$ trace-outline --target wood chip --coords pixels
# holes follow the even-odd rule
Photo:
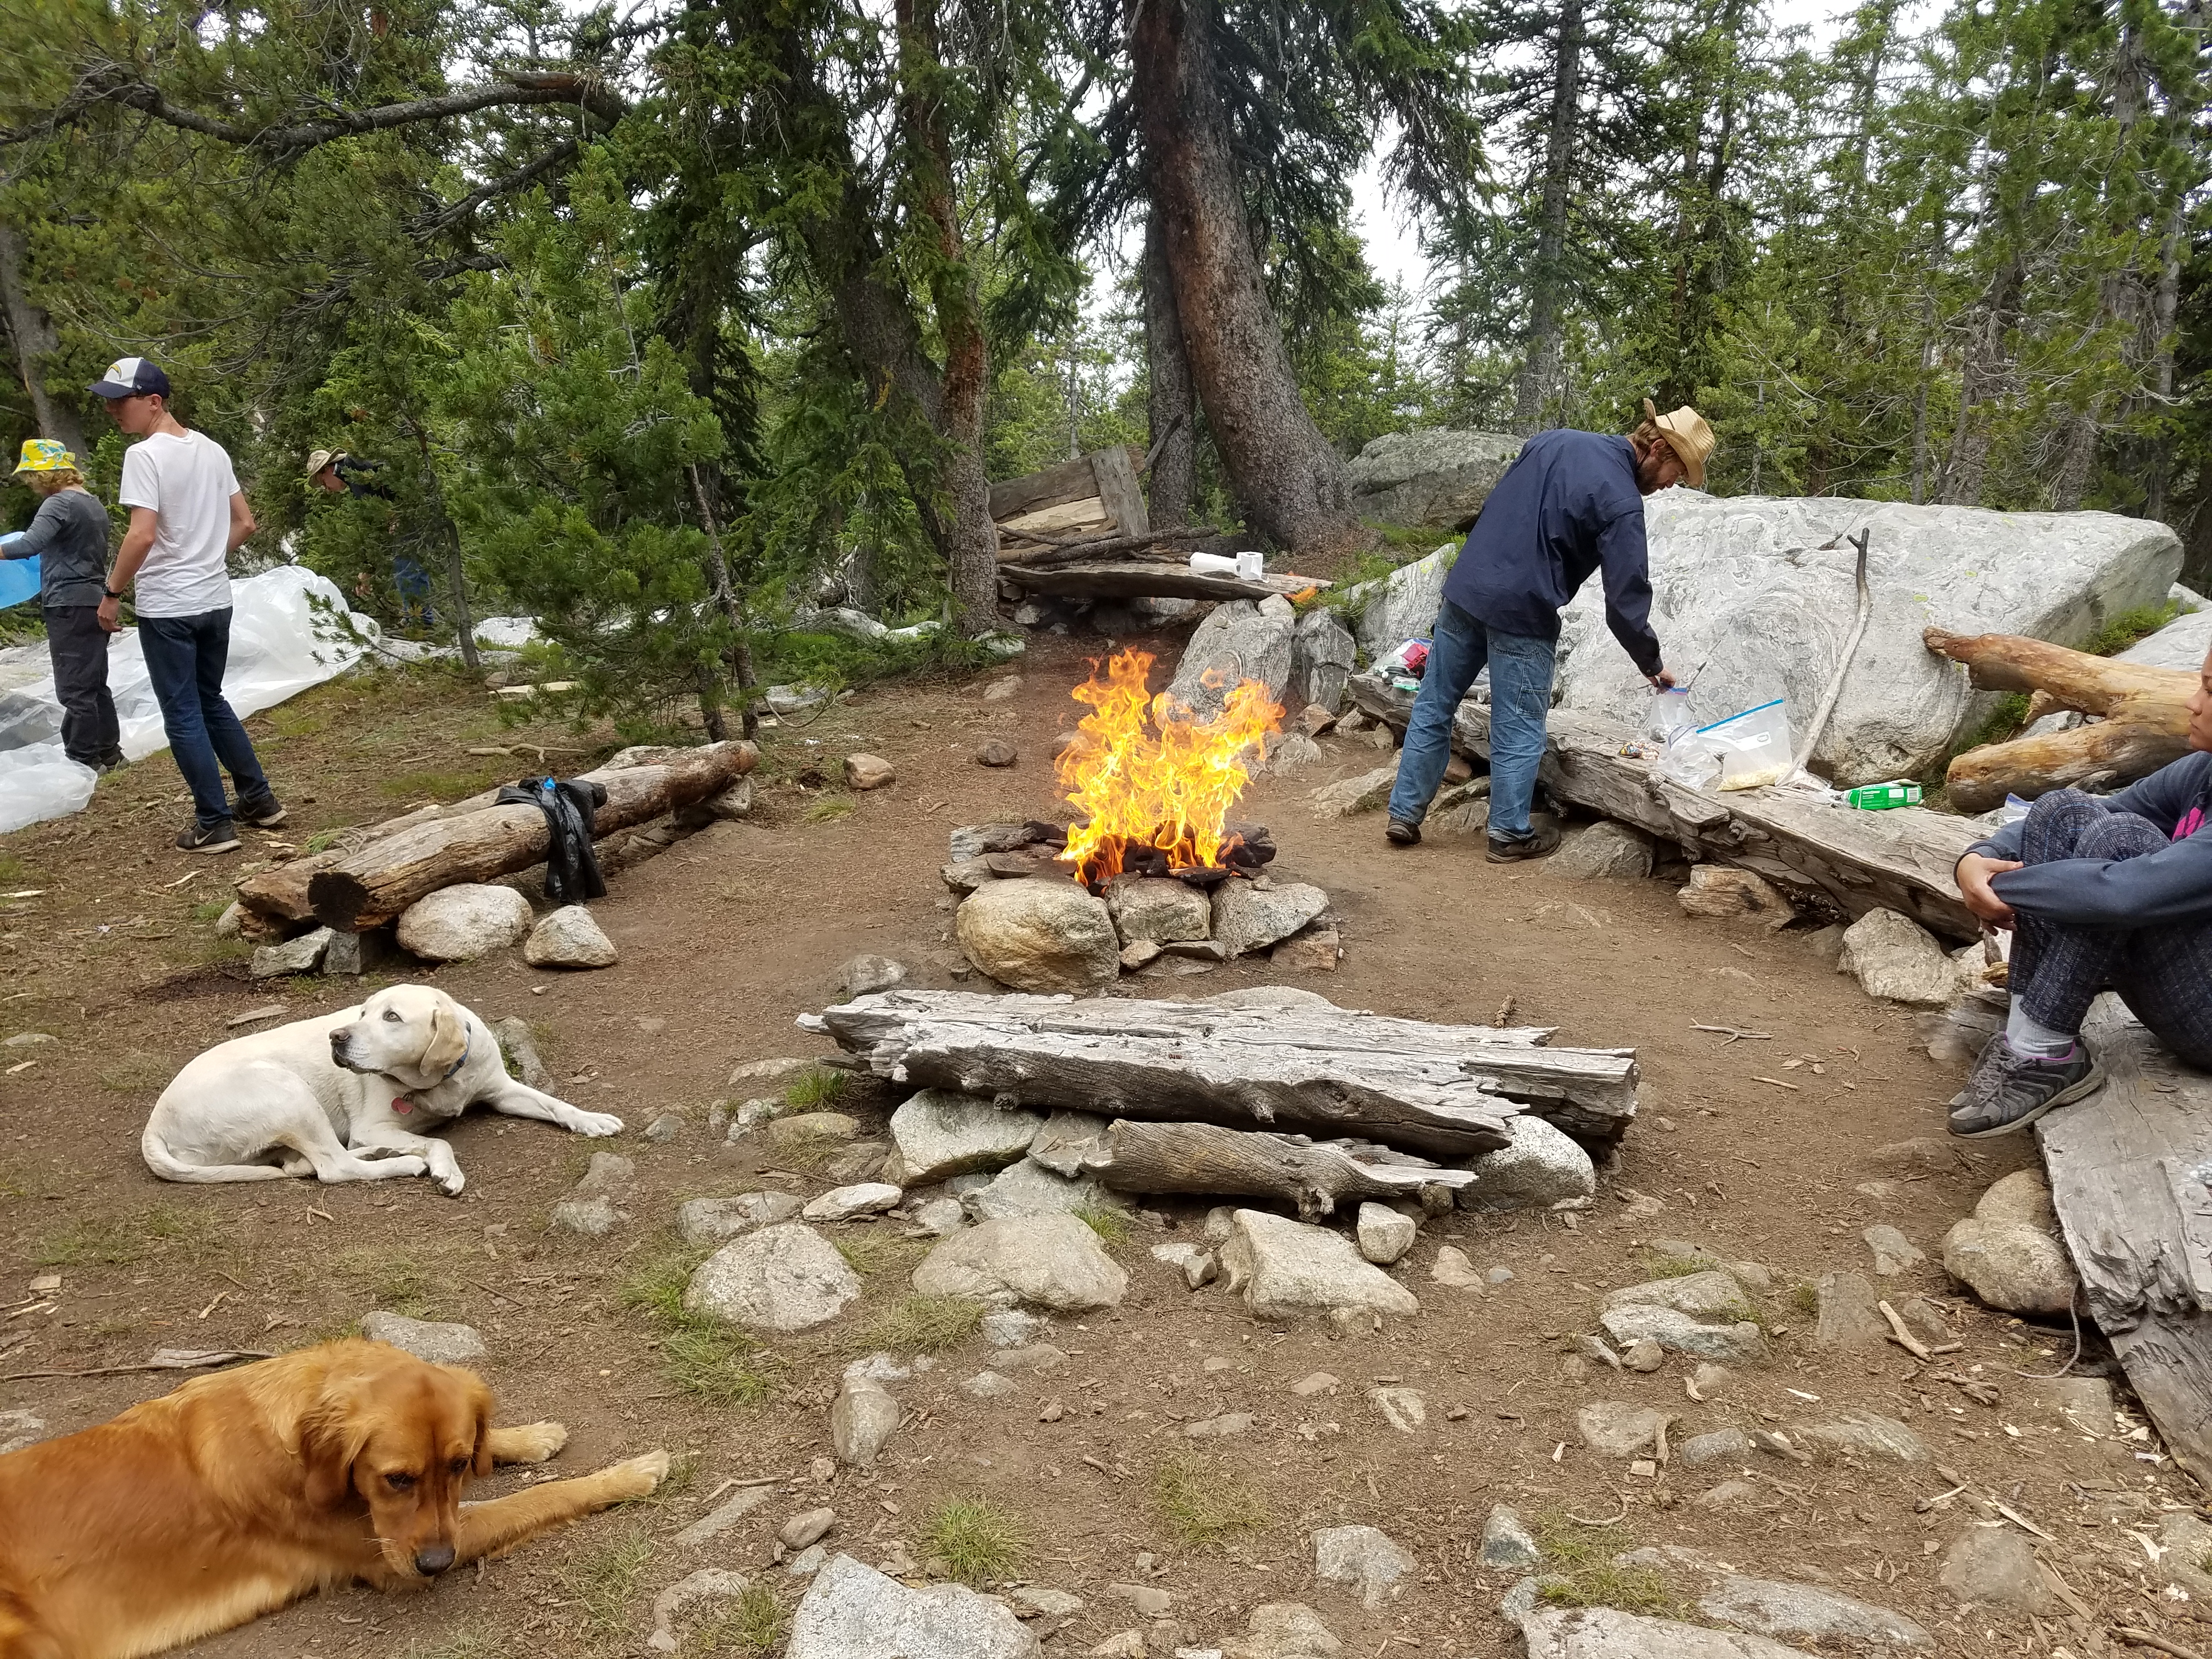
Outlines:
[[[278,1003],[265,1006],[245,1012],[228,1019],[226,1023],[227,1026],[232,1028],[283,1015],[289,1012],[289,1005]]]
[[[1794,1091],[1801,1091],[1801,1085],[1781,1079],[1760,1076],[1753,1076],[1751,1080],[1765,1083]]]

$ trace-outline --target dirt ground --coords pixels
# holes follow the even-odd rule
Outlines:
[[[1049,811],[1051,738],[1080,712],[1066,696],[1098,641],[1037,639],[1013,700],[983,701],[984,681],[879,688],[766,737],[761,809],[618,876],[595,912],[623,956],[612,970],[560,975],[501,958],[413,973],[490,1018],[529,1019],[565,1097],[629,1122],[611,1144],[479,1115],[449,1131],[470,1184],[453,1200],[424,1182],[166,1188],[139,1161],[137,1133],[160,1087],[243,1012],[280,1000],[301,1018],[357,1000],[362,981],[250,981],[210,921],[246,865],[171,852],[184,792],[163,754],[106,779],[88,812],[0,842],[0,1035],[48,1032],[58,1043],[0,1048],[0,1373],[78,1371],[141,1361],[156,1346],[281,1350],[343,1333],[374,1308],[476,1324],[506,1420],[562,1419],[573,1435],[554,1472],[667,1447],[678,1473],[656,1500],[595,1518],[418,1595],[330,1595],[202,1644],[222,1656],[643,1653],[654,1590],[705,1565],[759,1571],[786,1613],[804,1587],[770,1562],[776,1531],[791,1514],[827,1503],[841,1517],[828,1542],[870,1560],[938,1554],[948,1500],[985,1498],[1026,1540],[996,1571],[1085,1598],[1047,1650],[1073,1655],[1144,1621],[1105,1587],[1140,1577],[1170,1592],[1179,1642],[1218,1644],[1262,1601],[1307,1601],[1357,1656],[1518,1654],[1494,1607],[1516,1577],[1474,1564],[1485,1516],[1504,1502],[1539,1528],[1581,1595],[1681,1613],[1676,1591],[1601,1564],[1632,1545],[1694,1545],[1755,1574],[1820,1582],[1919,1619],[1942,1654],[2100,1654],[2115,1622],[2212,1645],[2200,1605],[2163,1595],[2136,1535],[2201,1495],[2150,1439],[2061,1416],[2025,1373],[2057,1370],[2074,1337],[1979,1310],[1940,1270],[1941,1237],[1990,1181],[2033,1159],[2027,1139],[1915,1158],[1880,1149],[1935,1134],[1957,1077],[1912,1046],[1910,1017],[1821,964],[1798,931],[1740,933],[1683,917],[1664,882],[1579,884],[1482,861],[1479,841],[1386,850],[1376,816],[1315,822],[1308,793],[1385,759],[1358,738],[1326,738],[1324,764],[1254,786],[1243,815],[1274,826],[1281,873],[1331,892],[1347,953],[1338,972],[1294,980],[1346,1006],[1449,1021],[1556,1024],[1560,1042],[1635,1046],[1645,1078],[1643,1113],[1578,1227],[1544,1215],[1432,1221],[1399,1269],[1422,1311],[1368,1338],[1256,1323],[1217,1285],[1191,1293],[1147,1247],[1199,1234],[1204,1205],[1166,1200],[1115,1248],[1132,1281],[1121,1307],[1056,1327],[1067,1364],[988,1401],[960,1391],[989,1352],[969,1334],[897,1392],[908,1418],[876,1471],[814,1479],[840,1367],[901,1327],[906,1276],[925,1247],[890,1223],[833,1227],[867,1283],[866,1300],[827,1329],[759,1348],[699,1348],[653,1298],[688,1263],[671,1224],[684,1198],[834,1184],[706,1132],[738,1063],[823,1051],[793,1020],[835,1000],[837,966],[857,951],[896,957],[921,986],[953,984],[950,905],[938,876],[951,826]],[[248,723],[295,817],[275,836],[249,836],[248,860],[522,769],[466,748],[532,738],[577,770],[606,750],[561,730],[502,733],[481,689],[422,671],[323,687]],[[1686,1239],[1771,1269],[1778,1362],[1696,1403],[1674,1358],[1653,1375],[1571,1373],[1601,1291],[1652,1276],[1658,1238]],[[1863,1408],[1910,1424],[1933,1459],[1666,1466],[1650,1479],[1583,1448],[1574,1413],[1600,1398],[1676,1411],[1673,1443],[1723,1425],[1789,1427]],[[1811,1343],[1810,1285],[1826,1271],[1871,1271],[1863,1228],[1890,1222],[1931,1258],[1884,1286],[1940,1300],[1966,1345],[1928,1369],[1893,1346],[1825,1352]],[[2034,1620],[1963,1608],[1937,1587],[1940,1551],[1976,1519],[1962,1503],[1916,1504],[1965,1481],[2055,1538],[2040,1548],[2083,1607]],[[1417,1559],[1404,1594],[1376,1611],[1314,1577],[1311,1531],[1346,1522],[1377,1524]],[[173,1374],[0,1380],[0,1403],[70,1432],[173,1386]],[[598,1147],[637,1160],[629,1220],[603,1242],[547,1231],[550,1208]],[[738,1480],[784,1483],[732,1534],[693,1551],[672,1540]],[[893,760],[897,782],[856,797],[794,781],[861,749]],[[741,1619],[698,1618],[685,1653],[773,1651],[760,1601]],[[1429,1282],[1442,1243],[1513,1277],[1481,1292]],[[1426,1395],[1426,1425],[1401,1433],[1364,1397],[1394,1382]],[[1280,977],[1249,960],[1167,988],[1196,996]],[[1189,1440],[1182,1424],[1235,1410],[1257,1419],[1241,1438]],[[895,1101],[872,1085],[839,1103],[874,1128]],[[970,757],[987,736],[1014,740],[1020,763],[989,771]],[[1729,1477],[1753,1493],[1715,1510],[1691,1500]],[[1341,1380],[1334,1395],[1293,1396],[1289,1385],[1318,1370]],[[1992,1383],[1998,1404],[1983,1405],[1929,1370]],[[686,1127],[664,1146],[639,1133],[671,1110]],[[64,1280],[49,1309],[27,1287],[43,1272]],[[1771,1033],[1732,1044],[1698,1023]]]

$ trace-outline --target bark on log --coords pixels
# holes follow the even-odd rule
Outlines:
[[[2186,672],[2102,658],[2026,637],[2002,635],[1960,635],[1931,627],[1923,633],[1928,649],[1967,665],[1976,689],[2036,694],[2033,708],[2071,709],[2103,718],[2098,723],[1976,748],[1953,759],[1946,773],[1949,798],[1963,811],[1983,811],[2001,804],[2008,793],[2027,799],[2101,774],[2122,783],[2146,775],[2188,751],[2186,699],[2197,687],[2197,677]]]
[[[1543,1048],[1548,1030],[1443,1025],[1326,1007],[1270,1008],[1229,1005],[898,991],[866,996],[800,1019],[801,1028],[829,1035],[875,1073],[898,1081],[1008,1097],[1014,1103],[1151,1120],[1194,1119],[1241,1127],[1312,1126],[1447,1157],[1477,1152],[1503,1145],[1502,1119],[1526,1109],[1577,1136],[1605,1144],[1619,1139],[1634,1116],[1638,1072],[1632,1050]]]
[[[1622,757],[1619,750],[1638,736],[1627,727],[1596,717],[1556,709],[1548,717],[1547,751],[1539,776],[1551,794],[1680,845],[1690,859],[1751,869],[1801,902],[1854,919],[1878,908],[1895,910],[1941,933],[1966,941],[1979,938],[1979,925],[1961,901],[1951,876],[1958,858],[1978,836],[1976,830],[1957,817],[1914,807],[1872,813],[1774,788],[1706,795],[1661,777],[1650,762]],[[1374,675],[1359,675],[1349,682],[1358,708],[1402,730],[1413,699]],[[1488,757],[1489,708],[1469,699],[1455,717],[1451,743],[1461,753]]]
[[[424,822],[368,842],[307,874],[306,906],[315,921],[342,931],[361,932],[393,920],[410,905],[432,892],[457,883],[485,881],[544,861],[550,836],[544,815],[535,805],[491,806]],[[749,742],[732,741],[681,752],[664,763],[584,775],[605,787],[609,799],[594,816],[594,838],[655,818],[678,807],[715,795],[755,768],[758,750]],[[283,882],[249,895],[241,883],[240,899],[268,915],[266,902],[290,897],[297,881],[287,868]]]
[[[1431,1183],[1456,1189],[1474,1181],[1474,1171],[1421,1164],[1365,1163],[1338,1146],[1294,1135],[1234,1130],[1207,1123],[1115,1121],[1105,1132],[1105,1158],[1086,1160],[1085,1170],[1109,1188],[1142,1194],[1172,1193],[1262,1196],[1296,1201],[1304,1219],[1331,1215],[1343,1199],[1411,1199]]]
[[[1188,564],[1136,559],[1107,560],[1091,558],[1054,565],[1001,562],[999,576],[1025,592],[1085,599],[1118,599],[1139,597],[1183,597],[1215,599],[1291,595],[1312,587],[1328,588],[1329,582],[1296,575],[1265,575],[1251,581],[1232,574],[1193,571]]]
[[[2083,1028],[2109,1078],[2103,1091],[2038,1121],[2036,1133],[2046,1162],[2062,1232],[2085,1291],[2089,1314],[2106,1334],[2164,1442],[2196,1480],[2212,1478],[2212,1194],[2200,1174],[2212,1160],[2212,1077],[2178,1061],[2108,994],[2099,999]]]

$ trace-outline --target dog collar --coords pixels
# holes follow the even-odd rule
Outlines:
[[[434,1088],[451,1079],[466,1062],[472,1048],[473,1036],[472,1029],[465,1027],[465,1045],[463,1054],[431,1087]],[[411,1113],[415,1104],[402,1094],[392,1098],[392,1109],[397,1115],[406,1115]]]

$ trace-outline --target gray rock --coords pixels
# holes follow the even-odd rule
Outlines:
[[[1019,755],[1015,745],[1002,739],[992,738],[980,744],[974,754],[977,763],[987,768],[1000,769],[1012,767],[1018,762]]]
[[[1543,862],[1544,872],[1560,878],[1577,880],[1599,879],[1636,880],[1649,877],[1653,866],[1653,842],[1641,832],[1608,820],[1595,823],[1570,838],[1559,851]]]
[[[1784,696],[1796,719],[1819,705],[1856,617],[1855,550],[1842,538],[1863,527],[1869,534],[1872,617],[1814,759],[1814,769],[1845,786],[1920,775],[1969,732],[1987,712],[1957,666],[1925,651],[1921,630],[1931,623],[1963,634],[2001,632],[2077,646],[2118,611],[2164,600],[2179,567],[2179,543],[2166,526],[2100,514],[2017,514],[1834,498],[1721,498],[1673,489],[1644,501],[1655,602],[1650,620],[1675,660],[1705,663],[1693,700],[1700,717],[1710,720]],[[1640,726],[1649,688],[1606,631],[1602,594],[1588,585],[1562,616],[1559,706]]]
[[[784,1565],[784,1571],[793,1577],[810,1578],[820,1571],[830,1557],[826,1546],[817,1544],[801,1551]]]
[[[1831,924],[1804,934],[1803,941],[1808,951],[1825,966],[1832,969],[1837,968],[1843,950],[1846,928],[1840,924]]]
[[[2001,1522],[1969,1525],[1946,1549],[1938,1578],[1942,1587],[1963,1603],[1992,1607],[2018,1613],[2039,1614],[2051,1610],[2054,1595],[2043,1578],[2033,1545],[2026,1535]]]
[[[1431,635],[1441,600],[1444,583],[1456,558],[1460,544],[1451,541],[1438,547],[1426,556],[1402,566],[1380,580],[1356,585],[1336,596],[1336,602],[1347,611],[1358,612],[1352,628],[1363,655],[1370,662],[1382,659],[1409,638]]]
[[[754,782],[750,776],[744,776],[706,801],[703,805],[714,819],[724,821],[741,821],[751,816],[755,803]]]
[[[1759,1496],[1758,1489],[1747,1481],[1739,1478],[1719,1482],[1691,1500],[1697,1508],[1720,1512],[1743,1512],[1752,1507]]]
[[[617,1154],[594,1152],[585,1176],[554,1209],[550,1223],[554,1228],[586,1237],[602,1237],[629,1217],[618,1206],[635,1181],[635,1161]]]
[[[255,980],[316,972],[321,966],[333,936],[331,928],[321,927],[278,945],[258,946],[252,954],[249,974]]]
[[[1401,1385],[1381,1385],[1367,1389],[1365,1398],[1398,1432],[1413,1435],[1426,1425],[1425,1399],[1419,1390]]]
[[[1925,1297],[1915,1296],[1896,1305],[1901,1320],[1916,1337],[1931,1348],[1943,1346],[1959,1340],[1941,1310]]]
[[[432,961],[468,960],[515,944],[530,932],[533,917],[528,901],[512,887],[463,883],[445,888],[410,905],[399,917],[396,936],[400,945],[416,956]]]
[[[703,1568],[662,1589],[653,1600],[653,1628],[645,1644],[656,1653],[675,1653],[682,1643],[675,1630],[675,1619],[686,1607],[702,1601],[734,1598],[744,1595],[751,1583],[745,1574],[726,1569]]]
[[[1908,1427],[1891,1418],[1863,1411],[1854,1411],[1835,1420],[1801,1426],[1794,1431],[1799,1439],[1813,1441],[1845,1455],[1863,1455],[1907,1463],[1926,1462],[1930,1455],[1924,1443]]]
[[[1343,706],[1346,684],[1356,665],[1357,642],[1334,608],[1316,605],[1298,618],[1293,635],[1291,668],[1286,690],[1308,706],[1333,714]]]
[[[234,900],[220,915],[214,924],[214,932],[218,938],[234,939],[242,935],[246,912],[241,902]]]
[[[957,1295],[1000,1305],[1024,1302],[1059,1311],[1078,1312],[1118,1304],[1127,1290],[1127,1274],[1104,1250],[1096,1233],[1079,1218],[1063,1213],[1035,1213],[991,1219],[936,1244],[911,1277],[914,1289],[925,1293]]]
[[[1576,1426],[1585,1445],[1604,1456],[1632,1458],[1653,1448],[1661,1429],[1674,1419],[1674,1413],[1627,1402],[1597,1400],[1577,1412]]]
[[[1603,1306],[1609,1309],[1636,1305],[1666,1308],[1709,1322],[1731,1323],[1750,1318],[1752,1311],[1740,1284],[1726,1272],[1712,1269],[1645,1282],[1615,1290],[1605,1297]]]
[[[1211,938],[1211,908],[1206,895],[1182,882],[1168,878],[1122,875],[1108,884],[1104,899],[1121,941],[1125,945],[1144,941],[1162,945],[1175,941],[1201,940]]]
[[[1816,1283],[1817,1317],[1814,1340],[1815,1346],[1826,1349],[1850,1349],[1878,1347],[1887,1339],[1888,1327],[1878,1310],[1875,1289],[1865,1277],[1854,1272],[1824,1273]]]
[[[1228,692],[1243,679],[1257,680],[1266,686],[1270,699],[1280,702],[1291,677],[1296,618],[1265,613],[1250,600],[1229,600],[1217,605],[1192,634],[1167,692],[1204,720],[1221,711]],[[1217,683],[1210,686],[1204,682],[1210,673]]]
[[[1036,1638],[1004,1602],[950,1583],[914,1590],[847,1555],[838,1554],[816,1573],[793,1619],[786,1651],[787,1659],[1034,1659],[1039,1651]]]
[[[959,1199],[948,1195],[917,1205],[909,1212],[909,1224],[920,1232],[939,1237],[949,1237],[966,1224],[966,1210]]]
[[[489,1351],[480,1333],[467,1324],[426,1322],[389,1312],[374,1311],[362,1316],[362,1334],[370,1341],[390,1344],[432,1364],[459,1365],[485,1358]]]
[[[1899,1229],[1887,1224],[1876,1224],[1863,1229],[1861,1237],[1872,1253],[1875,1273],[1882,1277],[1895,1277],[1927,1258]]]
[[[1475,1270],[1464,1251],[1455,1246],[1445,1245],[1439,1248],[1431,1267],[1430,1278],[1432,1282],[1451,1288],[1482,1290],[1486,1282],[1483,1275]]]
[[[1320,1529],[1313,1534],[1316,1577],[1322,1582],[1358,1589],[1364,1607],[1372,1612],[1403,1591],[1402,1581],[1415,1565],[1414,1559],[1377,1528],[1365,1525],[1349,1525]]]
[[[871,1468],[897,1429],[902,1413],[895,1399],[879,1384],[860,1377],[847,1377],[833,1401],[829,1416],[833,1450],[839,1461],[854,1468]]]
[[[2154,1570],[2200,1601],[2212,1597],[2212,1571],[2208,1571],[2206,1563],[2212,1560],[2212,1527],[2191,1510],[2169,1510],[2160,1517],[2160,1541],[2166,1552]],[[2112,1421],[2108,1412],[2104,1420],[2107,1425]]]
[[[658,1115],[642,1133],[645,1139],[657,1145],[665,1145],[679,1138],[684,1127],[682,1115],[673,1111]]]
[[[732,1070],[728,1081],[732,1086],[748,1083],[770,1082],[784,1079],[809,1069],[815,1062],[805,1059],[793,1057],[777,1057],[741,1063]]]
[[[1108,1124],[1105,1117],[1079,1112],[1056,1109],[1047,1118],[1028,1146],[1028,1157],[1048,1170],[1067,1179],[1080,1176],[1088,1158],[1103,1152],[1103,1134]]]
[[[1261,1319],[1294,1318],[1304,1314],[1350,1310],[1407,1315],[1419,1311],[1414,1295],[1360,1256],[1347,1240],[1328,1230],[1250,1209],[1237,1209],[1231,1217],[1229,1237],[1221,1250],[1229,1292],[1243,1296],[1249,1312]]]
[[[896,1207],[903,1197],[902,1188],[896,1185],[881,1182],[860,1183],[832,1188],[806,1204],[801,1215],[809,1221],[842,1221],[856,1216],[879,1214]]]
[[[1519,453],[1522,440],[1514,435],[1476,430],[1418,428],[1382,435],[1370,441],[1347,465],[1354,513],[1370,522],[1460,530],[1468,527],[1490,491]]]
[[[848,998],[890,990],[906,981],[907,971],[901,963],[887,957],[863,953],[849,958],[838,969],[837,981],[842,993]]]
[[[848,786],[854,790],[865,792],[884,787],[896,781],[896,770],[893,763],[881,757],[863,753],[846,756],[842,766],[843,776]]]
[[[1249,1432],[1255,1425],[1256,1419],[1250,1413],[1233,1412],[1194,1421],[1184,1425],[1183,1433],[1188,1438],[1231,1437]]]
[[[1183,1278],[1188,1289],[1195,1290],[1212,1280],[1218,1272],[1218,1261],[1213,1252],[1194,1243],[1177,1241],[1156,1244],[1151,1248],[1150,1254],[1156,1260],[1176,1269]]]
[[[1708,1324],[1673,1309],[1642,1304],[1627,1304],[1607,1309],[1601,1316],[1601,1323],[1613,1342],[1623,1346],[1640,1340],[1651,1339],[1668,1352],[1729,1365],[1764,1364],[1769,1356],[1764,1334],[1756,1323],[1747,1320],[1730,1324]]]
[[[1549,1207],[1563,1201],[1592,1197],[1596,1190],[1596,1171],[1589,1153],[1558,1127],[1528,1113],[1518,1113],[1504,1120],[1509,1146],[1470,1159],[1467,1166],[1474,1171],[1476,1179],[1456,1190],[1456,1206],[1471,1211],[1502,1211]]]
[[[1692,1466],[1723,1461],[1735,1462],[1748,1458],[1753,1450],[1748,1438],[1741,1429],[1731,1426],[1687,1438],[1675,1449],[1675,1455],[1686,1464]]]
[[[1882,1649],[1926,1648],[1934,1639],[1922,1626],[1900,1613],[1813,1585],[1755,1578],[1729,1572],[1698,1604],[1705,1617],[1761,1636],[1868,1645]]]
[[[1328,757],[1315,740],[1300,730],[1291,730],[1268,738],[1265,744],[1265,763],[1253,775],[1269,778],[1285,777],[1301,774],[1325,762]]]
[[[675,1536],[674,1541],[679,1548],[693,1548],[705,1545],[734,1529],[752,1510],[765,1504],[775,1493],[774,1483],[760,1483],[743,1487],[709,1513],[681,1529]]]
[[[986,856],[978,856],[944,865],[940,868],[940,877],[948,889],[957,896],[963,897],[979,887],[999,878]]]
[[[785,1221],[726,1243],[694,1272],[682,1303],[687,1311],[708,1314],[757,1328],[782,1332],[807,1329],[833,1319],[862,1293],[861,1282],[833,1245],[804,1223]]]
[[[46,1422],[31,1411],[21,1409],[0,1410],[0,1455],[21,1449],[46,1437]]]
[[[1942,1007],[1957,994],[1956,972],[1940,943],[1917,923],[1894,911],[1878,909],[1867,913],[1846,930],[1837,970],[1855,973],[1868,994],[1919,1006]]]
[[[1056,1620],[1064,1620],[1082,1611],[1086,1604],[1081,1598],[1055,1588],[1030,1584],[1018,1586],[1009,1590],[1006,1598],[1018,1614]]]
[[[1395,781],[1397,768],[1395,760],[1391,764],[1357,776],[1326,785],[1312,792],[1310,798],[1316,817],[1346,817],[1380,808],[1386,804]]]
[[[738,1235],[798,1217],[804,1203],[797,1195],[769,1190],[721,1198],[703,1198],[687,1200],[678,1206],[677,1223],[679,1235],[686,1243],[695,1244],[719,1243]]]
[[[1004,1397],[1015,1392],[1017,1385],[1008,1377],[994,1370],[988,1369],[973,1376],[959,1385],[963,1392],[979,1399],[994,1399]]]
[[[1212,901],[1212,937],[1231,957],[1261,949],[1300,931],[1328,908],[1328,896],[1317,887],[1301,883],[1283,883],[1262,890],[1249,881],[1230,880],[1215,888]]]
[[[586,908],[581,905],[569,905],[552,911],[532,927],[524,945],[525,961],[532,966],[576,969],[596,969],[615,965],[619,958],[617,949]]]
[[[2047,1184],[2037,1171],[2023,1170],[2001,1179],[1984,1193],[1973,1214],[1955,1224],[1946,1235],[1942,1249],[1944,1267],[1988,1305],[2021,1315],[2062,1315],[2071,1306],[2078,1290],[2078,1278],[2058,1231]]]
[[[1648,1337],[1631,1343],[1621,1353],[1620,1362],[1624,1370],[1641,1374],[1648,1374],[1657,1371],[1663,1363],[1664,1352],[1656,1341]]]
[[[1033,1111],[1002,1109],[985,1097],[934,1089],[919,1091],[900,1105],[890,1116],[890,1127],[906,1184],[920,1186],[978,1170],[997,1170],[1021,1158],[1046,1119]]]
[[[799,1513],[788,1519],[779,1531],[779,1540],[787,1549],[803,1550],[823,1538],[836,1523],[838,1518],[834,1509],[821,1507]]]
[[[1383,1267],[1397,1261],[1412,1249],[1419,1231],[1414,1220],[1382,1204],[1366,1200],[1360,1205],[1357,1216],[1356,1234],[1359,1253],[1369,1261]]]
[[[1303,1604],[1285,1602],[1261,1604],[1250,1613],[1245,1636],[1226,1639],[1220,1650],[1223,1659],[1337,1659],[1343,1651],[1342,1644],[1313,1612]]]
[[[985,1185],[964,1196],[963,1202],[971,1218],[979,1220],[1043,1213],[1066,1213],[1089,1206],[1114,1204],[1118,1201],[1091,1178],[1072,1179],[1057,1175],[1033,1159],[1025,1158],[1000,1172]]]
[[[1018,990],[1040,993],[1085,992],[1119,978],[1121,944],[1106,903],[1072,880],[1032,878],[994,881],[978,889],[962,902],[955,918],[956,934],[965,955],[976,969]]]
[[[1486,1520],[1481,1537],[1478,1559],[1480,1565],[1492,1568],[1533,1567],[1541,1563],[1541,1551],[1515,1510],[1501,1504],[1493,1507]]]
[[[1000,1309],[983,1315],[981,1329],[987,1345],[997,1349],[1013,1349],[1026,1346],[1051,1329],[1049,1320],[1021,1309]]]
[[[1814,1659],[1814,1656],[1763,1637],[1635,1615],[1602,1606],[1573,1609],[1537,1605],[1518,1618],[1528,1659]]]

